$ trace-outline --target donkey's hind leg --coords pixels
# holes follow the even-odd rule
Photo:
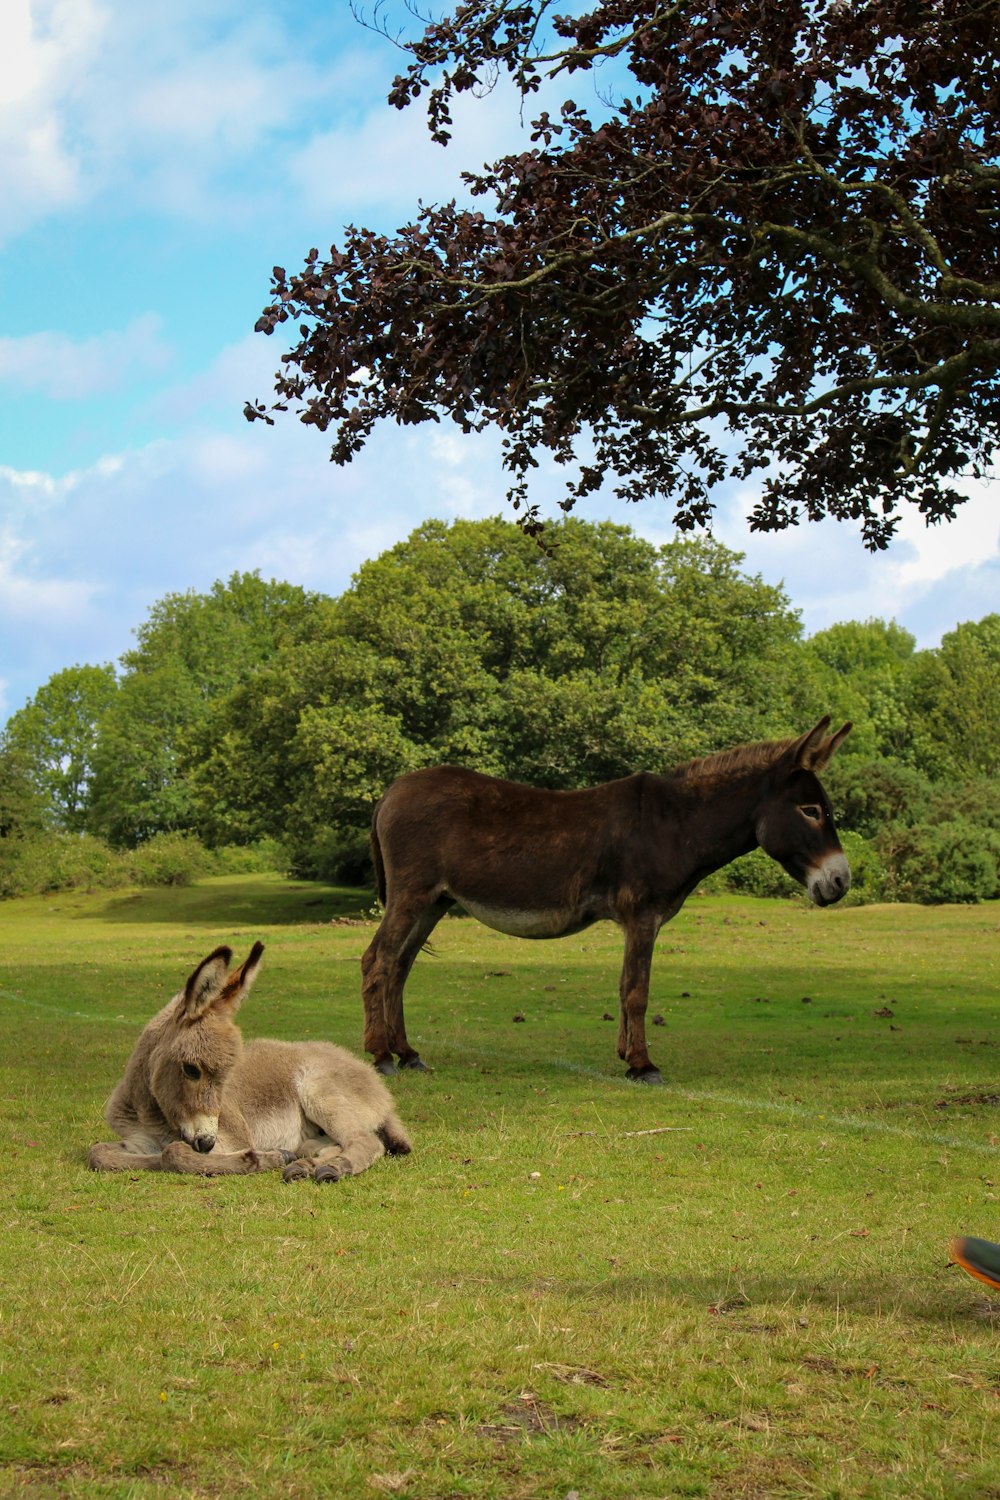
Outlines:
[[[409,1044],[406,1036],[403,1007],[403,988],[417,955],[438,922],[452,904],[450,898],[431,899],[424,896],[406,900],[390,898],[380,926],[362,959],[362,991],[365,1013],[364,1049],[373,1055],[376,1070],[384,1074],[395,1072],[391,1053],[397,1053],[401,1068],[425,1069],[418,1054]]]
[[[645,1017],[648,1000],[651,961],[658,925],[655,921],[639,917],[625,923],[625,950],[620,985],[621,1018],[618,1053],[629,1065],[626,1077],[649,1084],[662,1084],[662,1076],[649,1057],[645,1033]]]
[[[365,1130],[359,1130],[343,1144],[332,1144],[321,1149],[308,1158],[299,1158],[282,1169],[285,1180],[290,1181],[311,1175],[317,1182],[332,1182],[348,1176],[358,1175],[386,1154],[385,1144],[379,1134]]]

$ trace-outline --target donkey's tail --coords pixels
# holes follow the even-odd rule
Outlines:
[[[387,890],[385,867],[377,831],[377,823],[381,804],[381,800],[376,806],[373,813],[370,834],[370,850],[375,873],[377,893],[380,902],[385,906]]]

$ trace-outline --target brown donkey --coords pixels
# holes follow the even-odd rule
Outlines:
[[[806,887],[813,901],[822,906],[839,900],[850,887],[850,871],[836,834],[830,804],[817,777],[852,726],[830,735],[828,716],[797,740],[746,745],[684,765],[664,776],[644,772],[588,789],[562,792],[535,788],[448,766],[412,772],[394,782],[375,808],[370,840],[384,917],[362,961],[366,1048],[380,1073],[394,1073],[393,1052],[402,1067],[425,1067],[405,1036],[403,987],[417,954],[444,913],[456,903],[490,928],[525,938],[552,938],[574,934],[598,920],[612,919],[624,930],[625,950],[620,985],[618,1055],[628,1063],[628,1077],[650,1083],[663,1082],[646,1049],[645,1022],[652,954],[657,933],[701,880],[733,859],[760,846]]]
[[[255,977],[264,947],[257,941],[244,964],[229,974],[232,949],[220,946],[197,966],[183,989],[147,1024],[105,1109],[106,1120],[121,1140],[92,1146],[88,1160],[93,1170],[168,1170],[208,1175],[243,1174],[281,1167],[286,1180],[310,1176],[323,1183],[362,1172],[386,1153],[409,1154],[412,1145],[396,1114],[390,1094],[369,1065],[331,1043],[254,1040],[245,1046],[234,1018]]]

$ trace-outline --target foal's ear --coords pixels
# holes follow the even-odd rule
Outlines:
[[[227,978],[220,991],[210,1003],[217,1009],[225,1009],[235,1014],[252,986],[264,951],[264,944],[257,940],[244,963]]]
[[[814,727],[793,744],[790,753],[796,768],[817,772],[824,769],[843,740],[853,727],[850,722],[845,723],[839,731],[828,736],[826,732],[830,723],[830,718],[827,714]]]
[[[221,945],[200,963],[187,980],[179,1012],[185,1020],[194,1021],[203,1015],[220,993],[226,981],[226,976],[232,957],[232,949]]]

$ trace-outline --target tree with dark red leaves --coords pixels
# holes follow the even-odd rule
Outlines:
[[[988,474],[1000,431],[1000,7],[995,0],[594,0],[567,17],[554,14],[554,0],[471,0],[406,45],[412,60],[389,97],[401,109],[423,95],[433,136],[447,140],[453,98],[508,75],[526,97],[561,75],[625,79],[630,95],[609,103],[588,81],[588,109],[572,102],[535,120],[530,149],[465,177],[478,208],[427,207],[392,237],[350,227],[325,261],[312,249],[297,276],[275,267],[271,301],[256,325],[267,334],[289,321],[300,339],[283,358],[275,404],[247,403],[248,420],[295,407],[302,421],[334,434],[332,458],[343,464],[362,448],[380,417],[411,424],[448,416],[464,430],[501,429],[513,504],[530,529],[539,518],[527,481],[543,449],[568,466],[564,510],[608,481],[624,501],[666,496],[682,529],[707,522],[721,481],[758,479],[752,527],[777,531],[804,518],[855,519],[872,549],[886,546],[907,503],[931,521],[951,519],[962,500],[954,478]]]

